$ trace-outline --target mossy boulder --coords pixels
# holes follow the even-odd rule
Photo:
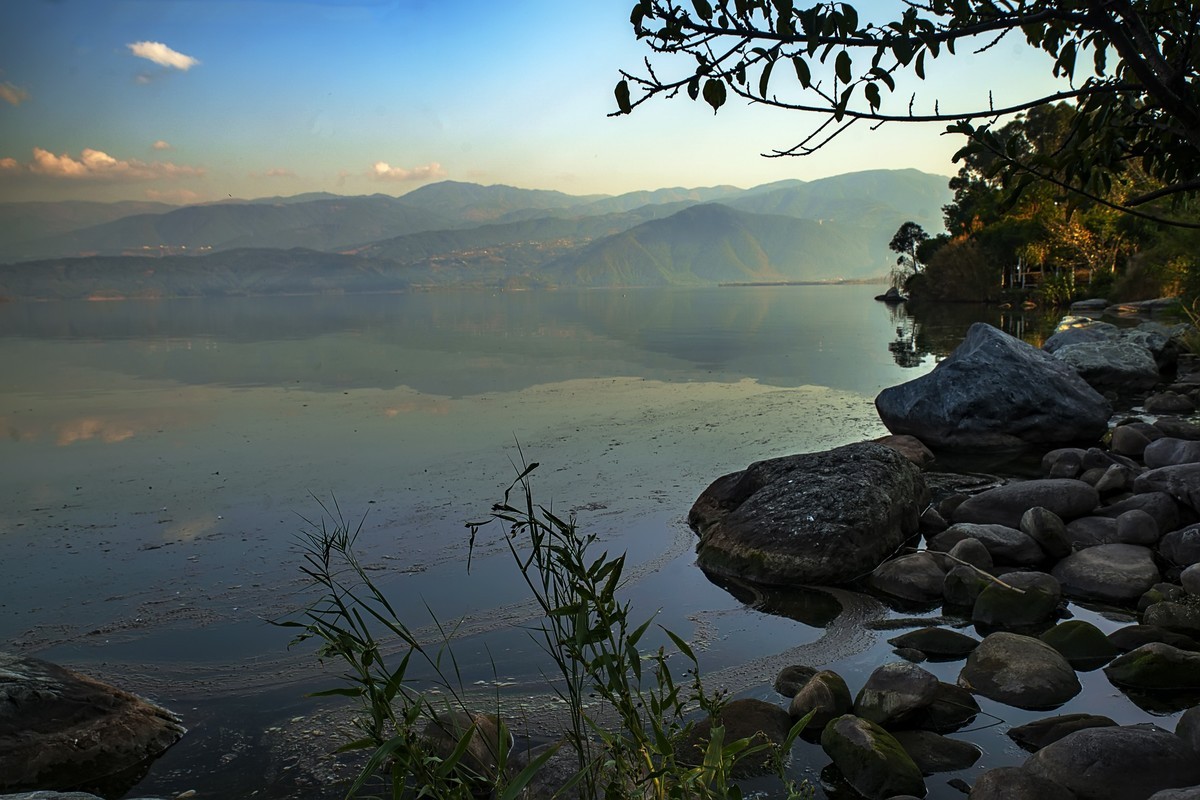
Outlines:
[[[920,769],[896,739],[879,725],[852,715],[844,715],[831,721],[825,728],[821,737],[821,746],[850,785],[867,800],[882,800],[901,794],[925,796],[926,790]]]
[[[968,658],[959,676],[959,685],[997,701],[1028,709],[1052,708],[1062,704],[1080,692],[1081,686],[1073,668],[1055,649],[1035,638],[1007,632],[998,632],[987,636]]]
[[[813,715],[805,730],[818,731],[824,728],[832,719],[850,712],[853,705],[853,699],[845,680],[833,671],[823,670],[812,677],[794,696],[788,710],[792,718],[799,719],[812,711]]]
[[[1093,669],[1106,663],[1118,655],[1120,651],[1104,633],[1092,623],[1082,620],[1067,620],[1042,633],[1039,638],[1059,652],[1076,669]]]
[[[1003,583],[991,581],[978,597],[972,611],[972,620],[979,625],[1004,628],[1017,628],[1039,625],[1053,618],[1057,610],[1062,594],[1059,582],[1053,576],[1040,572],[1023,572],[1004,575]]]
[[[1183,690],[1200,689],[1200,653],[1187,651],[1158,642],[1151,642],[1116,658],[1104,670],[1110,681],[1120,687],[1157,690]]]

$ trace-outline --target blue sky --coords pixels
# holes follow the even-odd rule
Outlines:
[[[631,0],[257,0],[9,0],[0,29],[0,201],[81,199],[186,202],[329,191],[344,194],[402,194],[426,182],[445,179],[561,190],[575,194],[614,193],[667,186],[752,185],[788,178],[810,179],[862,169],[910,167],[950,175],[958,142],[935,125],[892,125],[876,132],[854,131],[814,157],[764,160],[760,152],[793,144],[813,122],[798,114],[730,104],[715,117],[707,107],[684,98],[641,107],[631,117],[609,118],[619,68],[637,68],[646,52],[627,24]],[[936,96],[943,108],[994,92],[997,102],[1049,85],[1048,63],[1017,42],[1005,42],[983,56],[939,60],[917,98],[929,107]],[[901,5],[887,0],[857,3],[864,17],[881,18]]]

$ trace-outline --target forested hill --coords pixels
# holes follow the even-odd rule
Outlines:
[[[128,205],[117,208],[60,208],[53,204],[0,204],[0,283],[0,296],[11,299],[110,296],[180,296],[286,292],[389,291],[419,287],[474,286],[479,287],[701,285],[735,282],[835,280],[883,276],[894,260],[886,244],[902,222],[913,219],[932,232],[941,229],[941,208],[950,198],[946,177],[901,170],[856,173],[808,182],[790,180],[744,190],[726,186],[664,189],[607,197],[447,182],[422,187],[404,196],[337,197],[323,194],[180,207]],[[19,231],[48,231],[52,234],[18,242]],[[70,218],[90,223],[70,230]]]

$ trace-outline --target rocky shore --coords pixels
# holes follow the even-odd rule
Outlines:
[[[1200,396],[1200,366],[1178,346],[1188,327],[1147,322],[1134,327],[1070,316],[1040,350],[981,323],[972,327],[961,346],[926,376],[881,393],[875,405],[894,436],[820,453],[761,462],[712,483],[690,512],[702,567],[772,585],[849,583],[904,607],[937,608],[973,627],[979,638],[946,626],[921,627],[889,640],[898,660],[878,666],[854,695],[844,677],[815,664],[798,664],[781,672],[775,689],[788,700],[789,720],[813,712],[810,731],[847,783],[866,799],[924,797],[926,775],[969,768],[981,755],[975,747],[950,735],[976,718],[976,695],[1020,709],[1052,711],[1081,692],[1077,671],[1100,669],[1118,691],[1153,697],[1158,707],[1184,711],[1173,732],[1150,724],[1122,726],[1099,714],[1051,715],[1006,731],[1030,755],[1022,766],[991,769],[963,789],[972,798],[1076,798],[1080,800],[1200,799],[1200,610],[1200,427],[1187,420]],[[937,453],[1001,454],[1018,450],[1043,452],[1040,478],[1012,479],[979,476],[939,472]],[[1107,634],[1089,622],[1068,618],[1067,601],[1097,603],[1138,613],[1139,621]],[[926,661],[964,661],[955,684],[943,682],[918,665]],[[1130,410],[1114,418],[1113,406]]]

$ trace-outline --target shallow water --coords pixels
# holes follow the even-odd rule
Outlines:
[[[302,608],[315,597],[300,573],[296,534],[335,502],[349,521],[362,520],[359,554],[410,624],[433,636],[428,609],[460,626],[458,654],[466,683],[501,681],[508,697],[543,695],[538,652],[518,626],[533,617],[497,532],[478,541],[467,576],[467,521],[483,517],[514,476],[513,461],[534,460],[537,499],[574,513],[611,551],[628,550],[629,595],[638,617],[651,616],[692,641],[714,682],[767,697],[778,659],[818,652],[856,688],[870,670],[891,657],[888,636],[812,614],[809,601],[767,603],[768,614],[707,580],[693,565],[693,537],[683,520],[693,499],[711,480],[761,458],[821,449],[884,434],[871,402],[879,390],[928,371],[983,309],[968,309],[964,319],[914,321],[871,300],[879,286],[809,286],[671,290],[520,293],[450,292],[408,295],[0,305],[0,421],[6,434],[0,441],[0,560],[6,567],[0,598],[0,638],[10,648],[82,668],[181,712],[191,733],[153,767],[134,794],[197,792],[199,797],[338,796],[312,784],[339,775],[318,758],[339,722],[336,705],[302,697],[334,682],[336,670],[267,622]],[[1118,718],[1129,702],[1093,673],[1080,699]],[[974,735],[991,765],[1019,760],[995,727]],[[811,748],[798,756],[797,769],[814,777],[825,759]],[[1010,329],[1041,330],[1024,316],[993,318]],[[985,709],[1017,725],[1030,715],[984,704]],[[935,665],[941,678],[953,681],[961,664]],[[957,795],[933,777],[930,797]]]

